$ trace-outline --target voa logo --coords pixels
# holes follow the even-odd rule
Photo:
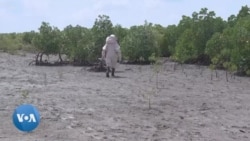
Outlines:
[[[17,116],[19,122],[27,121],[28,122],[36,122],[36,119],[34,114],[24,115],[26,114],[19,114],[15,115]]]
[[[29,132],[37,128],[39,124],[40,120],[40,116],[38,110],[33,106],[29,104],[25,104],[20,106],[15,109],[12,117],[13,119],[13,123],[17,129],[18,129],[25,132]]]

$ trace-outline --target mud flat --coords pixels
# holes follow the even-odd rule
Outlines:
[[[172,62],[165,62],[160,68],[157,80],[155,68],[151,66],[125,65],[119,65],[115,78],[106,78],[104,73],[89,72],[87,67],[76,67],[68,66],[54,67],[28,66],[29,62],[35,57],[31,54],[22,55],[11,55],[0,52],[0,141],[70,141],[103,141],[250,141],[250,77],[229,77],[228,83],[226,80],[226,75],[225,71],[218,71],[218,77],[213,76],[211,81],[211,71],[206,67],[201,67],[193,65],[176,65]],[[24,133],[17,130],[12,123],[12,115],[14,108],[23,103],[29,103],[34,105],[39,109],[41,116],[41,121],[39,127],[34,131],[30,133]]]

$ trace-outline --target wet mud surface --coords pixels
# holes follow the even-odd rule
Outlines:
[[[204,66],[186,65],[176,65],[172,62],[165,62],[160,68],[158,78],[154,67],[149,65],[119,65],[115,78],[106,78],[103,72],[96,73],[87,71],[88,67],[59,66],[55,67],[29,66],[29,62],[32,60],[34,55],[28,54],[22,56],[18,55],[14,56],[0,52],[0,141],[7,141],[115,141],[228,141],[250,141],[250,77],[229,77],[227,83],[225,71],[217,71],[219,77],[215,77],[215,71],[211,81],[211,70]],[[15,108],[19,105],[25,103],[32,104],[38,108],[41,116],[41,121],[39,127],[31,133],[24,133],[17,130],[12,123],[12,115]]]

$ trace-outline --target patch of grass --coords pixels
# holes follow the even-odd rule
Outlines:
[[[24,99],[27,99],[29,95],[29,91],[27,90],[23,90],[21,94],[22,94],[22,98]]]
[[[27,103],[27,100],[29,96],[29,91],[27,90],[23,90],[19,93],[21,94],[21,99],[20,100],[21,104],[26,103]]]

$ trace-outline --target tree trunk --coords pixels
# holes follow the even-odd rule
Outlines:
[[[40,54],[39,52],[36,56],[35,63],[36,61],[36,65],[40,64],[39,63],[38,59]]]
[[[60,51],[59,54],[59,60],[61,64],[63,62]]]
[[[42,59],[44,52],[40,54],[40,63],[44,62],[42,60]]]

